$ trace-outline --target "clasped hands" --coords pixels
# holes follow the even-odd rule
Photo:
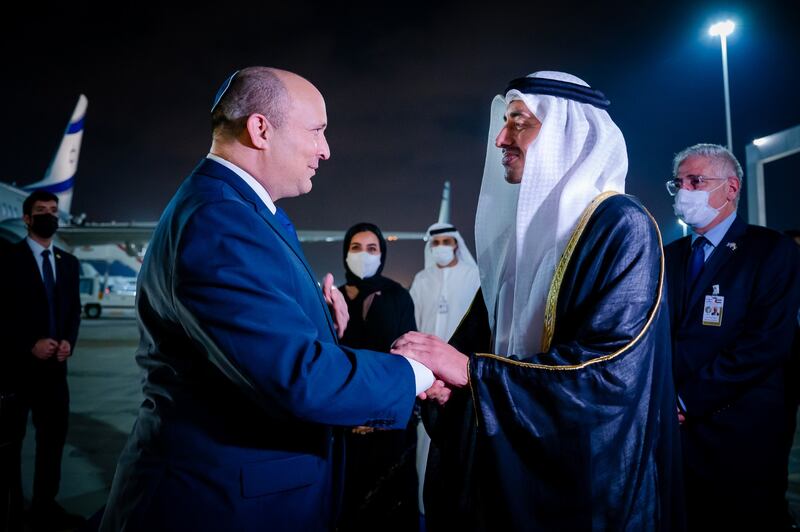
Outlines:
[[[401,355],[419,362],[429,368],[436,378],[433,385],[419,396],[422,399],[436,400],[440,405],[445,404],[450,397],[453,389],[466,386],[468,382],[468,357],[438,337],[433,335],[416,332],[409,332],[394,341],[390,353]]]
[[[62,340],[59,342],[50,338],[45,338],[37,341],[34,345],[31,351],[34,356],[41,360],[46,360],[54,356],[56,357],[59,362],[65,361],[72,353],[70,343],[66,340]]]

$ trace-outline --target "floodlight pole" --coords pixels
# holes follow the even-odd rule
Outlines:
[[[728,20],[723,22],[719,22],[713,25],[709,29],[710,36],[719,36],[720,38],[722,59],[724,90],[726,121],[727,146],[730,151],[733,151],[730,105],[727,52],[727,36],[731,34],[735,28],[735,22]]]
[[[727,38],[725,34],[721,34],[720,36],[723,72],[724,90],[725,104],[726,120],[727,146],[730,151],[733,152],[732,137],[731,117],[730,106],[729,83],[728,72],[727,49]]]

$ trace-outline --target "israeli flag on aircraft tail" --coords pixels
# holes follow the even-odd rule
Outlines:
[[[44,190],[54,193],[59,197],[59,210],[65,213],[70,213],[75,176],[77,168],[82,137],[84,129],[84,122],[88,101],[85,95],[81,94],[74,110],[71,118],[55,156],[42,180],[24,187],[24,191]]]

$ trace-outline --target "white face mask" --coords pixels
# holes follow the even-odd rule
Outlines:
[[[446,266],[452,262],[454,258],[455,254],[454,248],[448,245],[441,244],[441,245],[432,248],[432,256],[437,265],[442,267]]]
[[[346,263],[353,274],[362,279],[374,276],[380,266],[381,254],[376,254],[374,255],[363,251],[361,252],[348,252],[346,259]]]
[[[725,181],[717,187],[709,191],[680,189],[675,197],[673,208],[676,215],[692,228],[701,228],[706,226],[711,223],[728,201],[718,208],[711,207],[708,201],[710,193],[716,190],[725,184]]]

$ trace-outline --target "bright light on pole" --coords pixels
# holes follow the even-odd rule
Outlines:
[[[727,146],[729,150],[733,151],[732,142],[732,134],[730,110],[729,84],[728,77],[727,50],[727,36],[731,34],[735,28],[735,23],[730,20],[716,23],[709,28],[709,34],[712,36],[720,36],[722,59],[725,103],[726,118]]]
[[[708,33],[712,36],[728,36],[734,31],[735,27],[735,23],[729,19],[725,21],[716,23],[711,26]]]

